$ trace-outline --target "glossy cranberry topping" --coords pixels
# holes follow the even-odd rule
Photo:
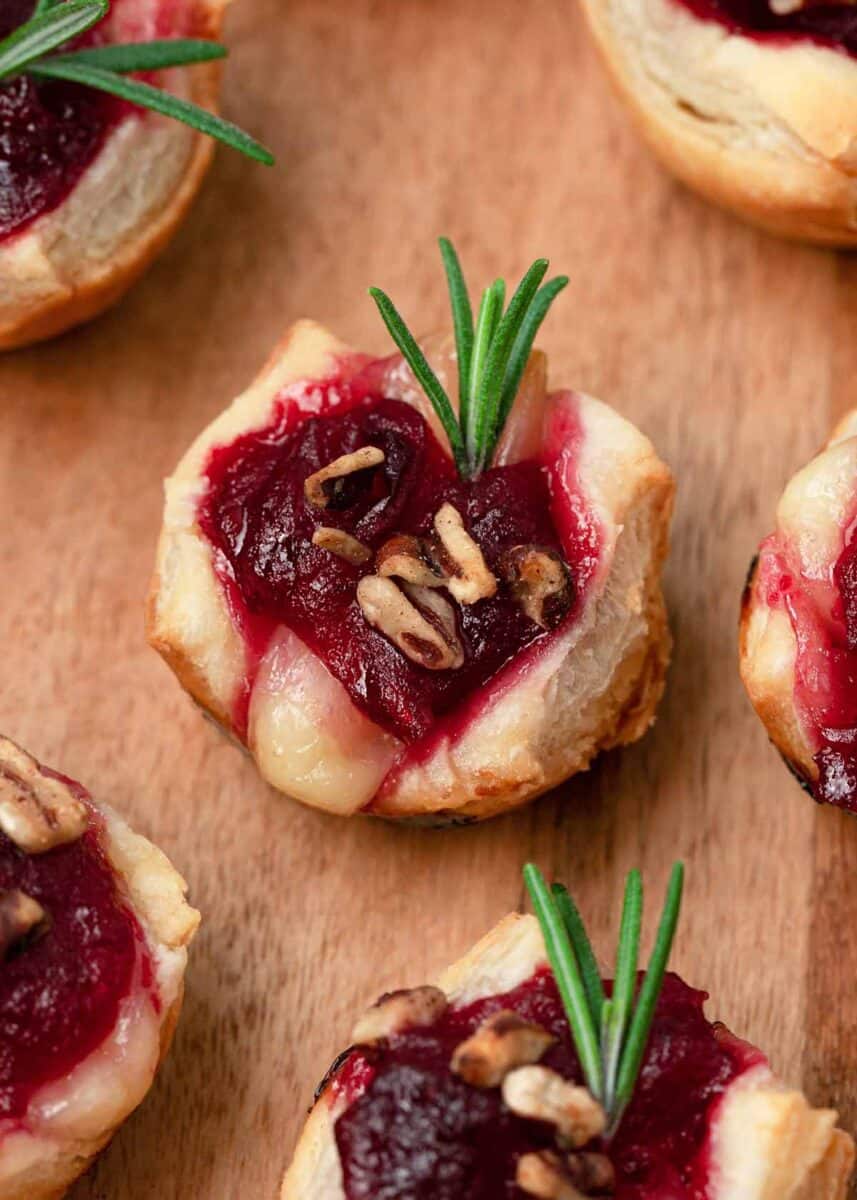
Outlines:
[[[20,231],[33,220],[57,207],[71,191],[102,146],[107,131],[129,109],[122,102],[103,93],[60,81],[40,82],[20,76],[0,85],[0,239]],[[0,37],[5,37],[31,16],[35,0],[4,0],[0,6]],[[79,44],[95,41],[97,35],[91,31]]]
[[[434,516],[446,500],[454,505],[497,576],[502,552],[521,544],[534,544],[558,551],[572,569],[573,593],[581,590],[581,572],[591,571],[591,531],[582,520],[559,536],[554,523],[548,470],[534,460],[487,471],[476,482],[464,483],[422,416],[409,404],[377,394],[365,372],[347,384],[305,385],[303,403],[312,392],[314,415],[306,416],[294,396],[280,405],[276,419],[263,430],[248,434],[212,453],[207,469],[209,488],[199,510],[201,528],[216,549],[234,615],[257,659],[278,622],[287,625],[321,658],[358,707],[374,721],[408,743],[423,737],[439,717],[453,710],[525,648],[547,635],[528,617],[502,581],[495,597],[455,608],[465,663],[458,669],[432,671],[412,661],[366,621],[355,597],[358,580],[375,569],[372,561],[358,567],[312,544],[313,529],[330,524],[345,530],[375,552],[393,534],[431,535]],[[350,477],[336,504],[320,511],[305,500],[304,481],[313,473],[343,454],[370,445],[384,450],[385,463]]]
[[[848,3],[818,3],[812,0],[796,11],[784,14],[775,13],[767,0],[678,0],[702,19],[719,21],[730,29],[743,35],[767,39],[795,39],[805,38],[838,48],[852,55],[857,55],[857,10]]]
[[[0,890],[19,889],[38,901],[47,912],[50,924],[47,933],[0,964],[0,1120],[22,1118],[36,1089],[67,1074],[102,1043],[115,1026],[121,1000],[130,993],[135,965],[142,958],[148,973],[151,969],[137,922],[118,894],[113,873],[99,846],[99,819],[94,815],[91,827],[81,839],[39,855],[26,855],[0,832]]]
[[[448,1070],[452,1052],[487,1016],[508,1008],[555,1034],[558,1043],[541,1060],[566,1078],[580,1083],[581,1074],[552,974],[545,968],[511,992],[448,1011],[435,1025],[408,1030],[376,1048],[355,1050],[332,1079],[332,1096],[344,1094],[350,1103],[334,1127],[349,1200],[526,1200],[514,1183],[517,1160],[522,1154],[554,1146],[551,1127],[514,1116],[503,1104],[499,1089],[476,1090]],[[617,1175],[616,1200],[705,1200],[707,1171],[705,1140],[711,1110],[730,1082],[762,1057],[735,1039],[726,1037],[702,1015],[706,994],[690,988],[673,974],[665,982],[636,1094],[608,1151]]]
[[[829,580],[811,580],[791,568],[788,554],[775,535],[764,544],[760,558],[760,584],[769,607],[786,606],[796,638],[795,699],[803,725],[810,735],[819,776],[810,786],[815,799],[857,813],[857,539],[852,538],[841,551]]]

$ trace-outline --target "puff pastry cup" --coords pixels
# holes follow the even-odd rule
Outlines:
[[[779,502],[775,532],[762,542],[744,593],[740,627],[740,670],[746,690],[772,741],[800,781],[820,801],[857,812],[857,736],[855,732],[854,670],[857,665],[857,626],[855,622],[854,520],[857,513],[857,410],[853,410],[836,426],[825,448],[790,480]]]
[[[0,238],[0,349],[10,349],[48,338],[93,318],[120,299],[164,247],[182,222],[201,184],[213,154],[213,141],[179,122],[152,112],[128,108],[106,131],[98,149],[59,203]],[[100,38],[127,42],[174,36],[217,39],[228,0],[114,0],[110,13],[98,30]],[[218,61],[158,73],[155,83],[199,106],[216,112],[221,69]]]
[[[772,233],[824,245],[851,246],[857,242],[857,163],[854,140],[857,127],[857,61],[830,37],[812,36],[812,7],[803,12],[801,1],[756,0],[739,6],[728,0],[583,0],[584,13],[612,78],[650,147],[674,175],[709,199]],[[849,6],[827,6],[820,10],[853,52],[857,45],[857,32]]]
[[[0,1046],[0,1200],[57,1200],[86,1168],[148,1091],[171,1040],[181,1007],[188,948],[200,916],[185,900],[186,885],[161,851],[135,832],[108,806],[94,803],[83,787],[44,767],[8,739],[0,738]]]
[[[545,356],[533,351],[497,460],[509,474],[484,476],[483,500],[469,499],[452,477],[448,446],[436,418],[402,358],[375,360],[356,354],[317,324],[302,320],[288,331],[253,384],[199,436],[166,483],[166,502],[148,613],[148,636],[194,699],[249,750],[267,782],[304,803],[344,815],[363,810],[393,818],[462,820],[486,817],[522,803],[588,766],[599,750],[634,741],[648,728],[663,687],[670,642],[660,584],[673,494],[672,477],[646,438],[605,404],[572,392],[547,393]],[[488,541],[502,525],[525,527],[532,495],[545,487],[539,462],[550,448],[560,524],[575,547],[570,594],[557,549],[535,560],[561,583],[559,624],[537,614],[551,630],[520,620],[491,553],[488,590],[496,599],[469,607],[445,589],[440,575],[418,590],[432,644],[426,651],[443,656],[452,680],[469,630],[496,662],[457,699],[443,671],[424,669],[418,637],[405,654],[384,631],[385,619],[364,598],[367,574],[383,605],[400,594],[389,576],[379,587],[377,571],[425,579],[439,565],[416,561],[427,540],[405,537],[405,568],[378,565],[380,534],[360,544],[367,521],[379,519],[386,530],[385,555],[393,534],[435,533],[429,525],[399,527],[394,516],[404,485],[384,482],[410,444],[396,423],[421,444],[418,477],[408,496],[434,489],[431,513],[446,513],[448,537],[462,539],[462,515],[438,505],[444,494],[469,511],[470,532],[489,528]],[[317,482],[342,445],[327,441],[325,420],[347,422],[365,401],[368,425],[347,444],[364,454],[372,428],[386,447],[387,461],[362,469],[379,507],[364,504],[360,521],[352,523],[348,504],[306,500],[308,487],[339,489],[348,477]],[[290,571],[308,595],[330,563],[337,563],[331,603],[341,604],[341,645],[319,645],[329,613],[321,604],[296,632],[279,611],[259,625],[259,611]],[[281,481],[300,452],[308,464],[296,481],[295,515],[272,517]],[[443,382],[455,373],[451,338],[434,337],[422,345]],[[251,493],[257,496],[253,532],[238,539],[255,548],[248,564],[235,537]],[[285,446],[274,468],[258,466],[268,445]],[[436,720],[424,705],[423,686],[446,706]],[[501,652],[508,625],[529,645]],[[485,560],[474,575],[462,566],[461,587],[484,580]],[[464,529],[464,557],[472,553],[472,540]],[[252,470],[265,477],[255,494]],[[487,607],[488,633],[477,624]]]
[[[510,915],[440,978],[437,988],[419,988],[382,997],[354,1028],[353,1046],[336,1060],[321,1086],[282,1186],[281,1200],[341,1200],[383,1195],[388,1200],[428,1196],[478,1197],[500,1195],[578,1200],[581,1196],[613,1194],[617,1200],[835,1200],[844,1200],[855,1156],[852,1139],[836,1127],[836,1113],[812,1108],[803,1095],[780,1084],[762,1055],[701,1015],[704,995],[687,987],[677,976],[667,976],[662,1024],[656,1016],[641,1084],[616,1138],[606,1149],[591,1134],[585,1089],[567,1086],[561,1065],[564,1028],[553,1020],[560,1009],[539,926],[534,917]],[[677,1120],[691,1124],[672,1140],[664,1136],[657,1111],[665,1101]],[[481,1190],[488,1164],[506,1161],[505,1190]],[[684,1080],[692,1078],[700,1091],[693,1102],[683,1097]]]

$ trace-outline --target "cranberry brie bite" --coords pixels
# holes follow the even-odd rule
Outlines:
[[[0,14],[0,349],[19,346],[53,335],[93,317],[118,300],[169,240],[196,194],[212,156],[212,135],[265,162],[271,157],[241,131],[214,116],[224,47],[217,43],[225,0],[2,0]]]
[[[440,978],[439,984],[386,994],[356,1023],[350,1048],[337,1058],[321,1085],[282,1188],[281,1200],[561,1200],[611,1196],[619,1200],[844,1200],[855,1153],[851,1138],[835,1128],[836,1113],[812,1109],[803,1095],[779,1084],[762,1053],[704,1017],[705,995],[664,970],[676,919],[680,874],[674,873],[660,934],[647,974],[637,976],[641,898],[638,873],[630,876],[615,981],[602,984],[580,917],[563,888],[548,889],[534,868],[527,868],[539,918],[510,915]]]
[[[681,180],[716,203],[774,233],[821,244],[849,246],[857,243],[857,9],[850,0],[621,0],[583,0],[588,21],[613,78],[652,149]]]
[[[147,1092],[169,1044],[179,1014],[188,946],[200,917],[185,901],[185,884],[160,850],[132,831],[109,807],[95,804],[83,787],[44,767],[9,740],[0,737],[0,1200],[55,1200],[81,1174]]]
[[[790,480],[779,502],[776,531],[763,541],[749,577],[743,600],[740,635],[740,664],[744,685],[772,741],[794,773],[817,800],[857,813],[857,537],[857,409],[841,420],[823,451]]]
[[[647,729],[662,691],[669,641],[660,582],[673,490],[672,478],[645,437],[607,406],[571,391],[547,391],[545,356],[530,349],[539,324],[564,279],[539,286],[548,264],[535,263],[504,313],[501,282],[487,291],[475,328],[457,258],[444,241],[457,337],[431,337],[418,346],[385,296],[375,295],[403,355],[379,360],[356,354],[314,323],[302,322],[291,328],[254,384],[198,438],[166,484],[166,509],[149,612],[149,637],[195,700],[250,749],[265,779],[289,796],[328,811],[448,820],[486,817],[532,798],[586,767],[600,749],[636,740]],[[449,399],[457,378],[459,408]]]

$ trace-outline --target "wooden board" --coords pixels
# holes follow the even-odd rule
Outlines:
[[[622,875],[637,863],[657,893],[675,856],[688,860],[689,897],[675,962],[689,980],[711,989],[711,1011],[768,1049],[778,1070],[857,1126],[856,823],[806,800],[772,753],[741,689],[736,670],[736,614],[745,571],[787,476],[819,446],[832,420],[853,402],[857,261],[770,241],[706,206],[665,177],[637,141],[605,83],[572,0],[288,0],[243,0],[231,13],[225,111],[273,145],[280,167],[271,173],[222,151],[187,227],[122,307],[89,328],[49,345],[0,359],[0,552],[3,664],[0,727],[110,801],[173,856],[190,880],[205,922],[192,954],[185,1011],[173,1052],[151,1096],[73,1195],[78,1200],[273,1198],[313,1088],[361,1007],[384,987],[424,981],[521,901],[520,864],[532,858],[571,881],[591,916],[601,951],[612,949]],[[430,329],[447,320],[436,234],[454,237],[473,281],[516,276],[540,253],[573,278],[544,332],[554,381],[574,384],[611,402],[645,429],[679,475],[678,506],[667,583],[676,647],[667,695],[652,735],[530,808],[482,827],[431,833],[321,816],[275,796],[238,752],[201,720],[142,636],[142,609],[160,517],[161,482],[193,435],[249,380],[284,327],[301,314],[316,317],[358,346],[381,353],[389,344],[364,290],[370,282],[387,287],[418,326]]]

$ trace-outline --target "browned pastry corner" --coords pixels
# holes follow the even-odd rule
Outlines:
[[[588,24],[614,83],[648,144],[669,170],[704,197],[774,234],[820,244],[845,247],[857,244],[857,61],[839,48],[804,38],[764,38],[748,36],[714,20],[704,19],[682,0],[582,0]]]

